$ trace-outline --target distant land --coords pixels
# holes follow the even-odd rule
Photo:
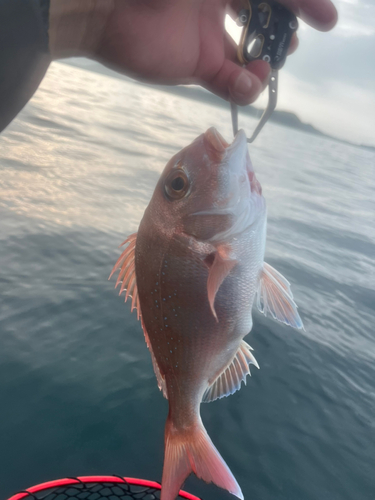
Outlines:
[[[310,124],[303,123],[297,115],[291,112],[280,110],[275,110],[270,118],[270,121],[288,127],[293,128],[311,134],[331,139],[338,142],[365,149],[375,153],[375,146],[353,143],[349,141],[335,137],[320,131]],[[185,86],[181,85],[177,86],[153,85],[141,82],[136,82],[140,85],[159,89],[164,92],[202,102],[206,104],[227,108],[228,103],[215,95],[198,86]],[[111,70],[100,64],[88,59],[77,58],[61,61],[66,64],[109,76],[119,79],[123,79],[129,81],[135,81],[130,78]],[[241,107],[241,113],[251,117],[259,118],[260,114],[260,110],[254,106],[250,105],[251,106]]]
[[[269,120],[272,122],[308,133],[331,139],[335,141],[353,146],[367,149],[371,151],[375,152],[375,146],[353,143],[349,141],[335,137],[320,131],[310,124],[303,123],[297,115],[291,112],[276,109],[271,116]],[[194,100],[203,102],[210,105],[228,108],[228,103],[215,95],[199,87],[181,86],[162,86],[154,85],[151,87],[176,95],[185,97]],[[258,118],[261,116],[260,110],[254,106],[250,105],[245,107],[240,108],[242,114]]]

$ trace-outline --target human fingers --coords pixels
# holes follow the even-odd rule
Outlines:
[[[334,27],[337,21],[338,15],[335,7],[331,0],[277,0],[282,4],[311,26],[320,31],[328,31]],[[229,4],[227,10],[229,15],[234,19],[237,17],[238,13],[246,4],[240,0],[229,0]]]
[[[257,77],[261,83],[262,87],[262,90],[264,90],[268,84],[269,77],[271,68],[270,69],[270,65],[266,62],[262,60],[254,60],[246,65],[246,70]]]
[[[338,17],[337,11],[333,3],[329,0],[277,0],[291,11],[292,11],[305,22],[314,28],[320,31],[328,31],[334,27],[337,21]]]
[[[266,88],[268,84],[270,72],[271,69],[269,64],[262,60],[254,60],[246,65],[245,68],[248,72],[257,77],[261,84],[262,91]],[[291,43],[288,52],[289,55],[293,53],[297,49],[299,41],[296,35],[293,35]],[[240,101],[236,103],[241,104]],[[244,103],[247,104],[251,101]],[[231,79],[229,83],[232,83]],[[251,96],[248,97],[251,99]]]
[[[269,64],[261,60],[254,60],[245,66],[247,70],[253,74],[258,77],[262,84],[262,87],[266,86],[267,84],[270,71],[270,67]],[[240,64],[238,60],[237,51],[238,46],[230,36],[227,33],[224,42],[224,52],[226,58],[240,66]]]
[[[298,37],[296,33],[294,33],[291,40],[290,45],[288,49],[288,55],[290,55],[294,53],[298,47],[299,43],[299,41]]]
[[[213,78],[202,83],[205,87],[214,93],[227,100],[232,99],[236,104],[245,105],[254,102],[263,88],[262,82],[255,73],[249,71],[245,68],[240,67],[234,62],[228,59],[225,59],[220,70],[216,74]]]

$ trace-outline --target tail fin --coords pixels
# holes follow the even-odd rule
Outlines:
[[[175,500],[182,485],[185,480],[191,472],[195,473],[197,477],[202,479],[208,483],[211,482],[235,495],[242,500],[244,499],[242,492],[235,478],[215,447],[202,424],[200,420],[193,428],[183,432],[178,431],[173,425],[168,416],[165,432],[165,453],[162,484],[161,500]]]

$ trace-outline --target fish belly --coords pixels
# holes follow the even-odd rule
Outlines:
[[[190,400],[192,407],[199,403],[209,381],[230,363],[237,351],[242,339],[252,328],[251,309],[257,288],[264,255],[265,218],[229,242],[238,261],[230,275],[224,280],[215,298],[215,308],[217,312],[217,321],[212,313],[208,299],[207,290],[208,269],[201,256],[196,254],[188,247],[173,239],[165,241],[155,237],[148,231],[139,230],[136,249],[136,275],[143,322],[149,338],[152,351],[162,376],[166,379],[169,400],[182,394]]]

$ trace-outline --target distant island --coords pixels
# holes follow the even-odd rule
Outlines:
[[[366,149],[375,153],[375,146],[353,143],[349,141],[335,137],[320,131],[310,124],[303,123],[297,115],[291,112],[279,110],[275,110],[270,119],[270,121],[311,134],[327,138],[342,143],[357,147]],[[226,108],[228,107],[228,103],[222,99],[200,87],[196,86],[176,86],[152,85],[140,82],[136,82],[141,85],[158,89],[162,91],[211,105]],[[88,59],[77,58],[61,61],[63,63],[116,78],[131,81],[135,81],[127,77],[111,70],[95,62]],[[260,114],[260,110],[252,105],[241,108],[241,113],[252,117],[259,118]]]
[[[270,118],[272,122],[308,133],[331,139],[338,142],[351,145],[357,147],[364,148],[375,153],[375,146],[353,143],[349,141],[335,137],[320,131],[310,124],[307,124],[301,121],[297,115],[291,112],[279,110],[275,110]],[[228,103],[215,95],[199,87],[181,86],[158,86],[153,85],[152,88],[157,88],[162,91],[185,97],[190,99],[225,108],[228,108]],[[259,118],[261,110],[251,105],[245,107],[241,107],[241,113],[254,117]]]

